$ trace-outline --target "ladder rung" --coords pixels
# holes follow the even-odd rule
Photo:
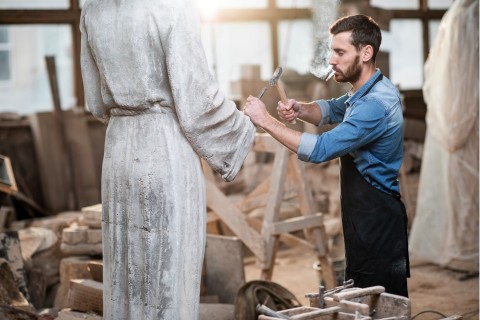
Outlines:
[[[316,214],[311,216],[304,216],[296,217],[285,220],[279,222],[275,222],[273,225],[272,235],[277,235],[283,233],[287,233],[300,230],[318,227],[323,225],[323,216],[320,212]]]

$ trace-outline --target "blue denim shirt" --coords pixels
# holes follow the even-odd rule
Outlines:
[[[357,92],[350,96],[346,94],[337,99],[316,101],[322,113],[322,119],[319,125],[339,123],[335,128],[320,135],[315,135],[307,133],[302,134],[300,145],[297,153],[300,160],[317,163],[326,161],[349,154],[353,157],[357,168],[364,178],[375,187],[389,194],[399,194],[398,172],[402,163],[403,153],[403,119],[400,95],[397,89],[390,80],[385,77],[374,85],[369,92],[365,94],[377,78],[382,75],[378,68],[376,72]]]

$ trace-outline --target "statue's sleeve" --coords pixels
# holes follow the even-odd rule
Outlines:
[[[225,98],[224,94],[220,91],[216,81],[210,72],[200,38],[200,26],[198,17],[192,8],[186,8],[180,11],[172,25],[165,39],[165,51],[168,75],[177,114],[181,126],[185,135],[198,154],[210,165],[212,169],[220,173],[225,181],[230,181],[234,179],[251,147],[255,133],[255,128],[248,117],[238,110],[233,102]]]
[[[108,123],[109,118],[107,115],[105,106],[102,99],[101,90],[101,81],[98,69],[88,43],[88,37],[85,22],[85,16],[86,8],[83,7],[80,23],[81,39],[81,66],[82,76],[85,94],[86,106],[87,110],[89,110],[95,118],[99,119],[102,123]]]

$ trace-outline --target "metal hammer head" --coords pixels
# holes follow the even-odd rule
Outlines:
[[[283,71],[281,67],[277,67],[277,68],[269,81],[270,86],[275,86],[280,78],[281,75]]]

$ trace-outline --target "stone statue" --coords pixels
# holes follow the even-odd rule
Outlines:
[[[205,241],[206,207],[204,182],[199,155],[228,182],[236,176],[253,142],[255,130],[248,117],[236,109],[235,104],[224,97],[208,68],[200,37],[200,21],[193,0],[90,0],[83,5],[80,27],[82,34],[81,60],[87,107],[95,117],[108,124],[106,135],[102,175],[104,287],[104,319],[198,319],[200,283]]]

